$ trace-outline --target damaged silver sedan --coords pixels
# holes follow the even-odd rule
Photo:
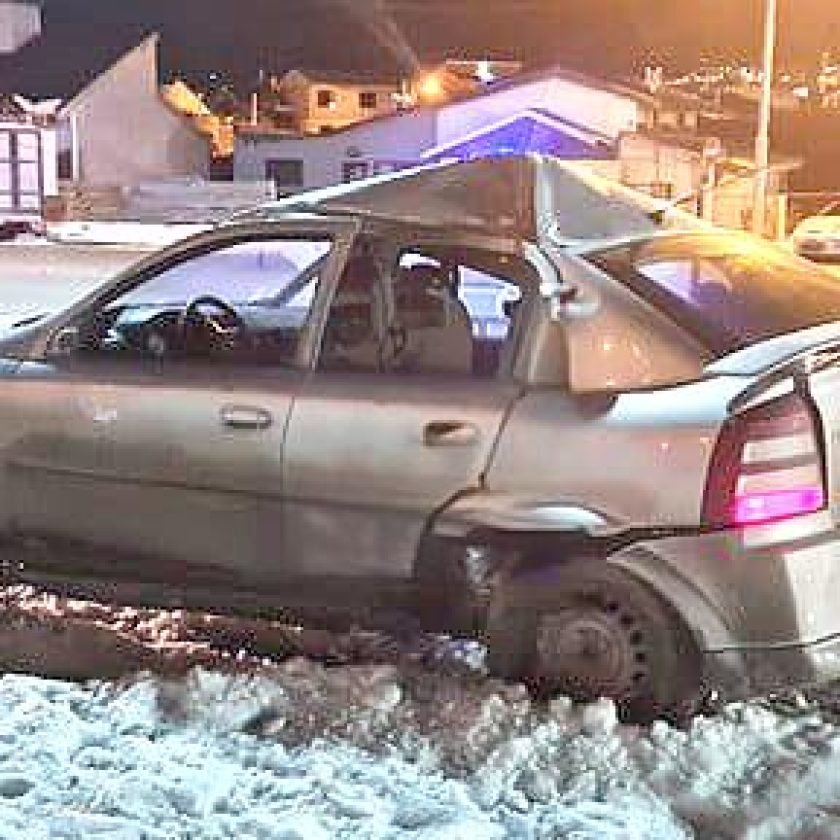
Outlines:
[[[0,510],[8,578],[124,601],[282,615],[350,614],[364,618],[410,613],[430,629],[483,637],[491,672],[580,698],[614,696],[626,712],[648,716],[690,707],[711,690],[732,697],[840,675],[840,534],[838,530],[840,403],[840,285],[797,259],[749,237],[712,231],[668,229],[640,198],[553,160],[525,157],[429,167],[275,204],[146,258],[67,311],[11,332],[0,347]]]

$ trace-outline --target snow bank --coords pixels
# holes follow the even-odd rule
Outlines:
[[[660,723],[647,730],[619,725],[610,701],[577,708],[561,697],[547,708],[534,706],[524,690],[488,679],[481,672],[480,650],[441,639],[390,640],[373,634],[312,632],[299,627],[274,626],[268,634],[276,654],[268,658],[252,624],[182,614],[116,609],[17,592],[7,613],[6,634],[19,628],[18,651],[47,650],[46,636],[64,637],[63,657],[76,645],[78,674],[105,661],[109,633],[124,670],[144,666],[155,672],[84,685],[10,674],[0,679],[0,838],[424,838],[690,838],[819,838],[840,836],[840,729],[806,699],[734,705],[714,718],[699,717],[684,731]],[[223,654],[208,642],[222,638],[249,648]],[[5,661],[11,649],[11,634],[0,647]],[[35,658],[46,672],[50,662]]]
[[[369,734],[387,732],[389,719],[403,726],[413,706],[397,675],[295,661],[273,675],[237,676],[197,670],[177,682],[145,676],[129,684],[83,686],[23,676],[5,676],[0,683],[0,837],[239,838],[500,838],[505,837],[646,838],[721,837],[780,838],[836,836],[840,823],[832,811],[840,783],[836,730],[811,710],[789,717],[755,706],[736,707],[716,720],[699,719],[684,733],[660,725],[646,732],[618,725],[609,702],[577,710],[561,700],[545,713],[525,712],[521,698],[490,693],[480,701],[449,685],[450,701],[460,708],[462,728],[452,728],[448,706],[439,707],[438,731],[424,724],[393,731],[371,750]],[[449,765],[454,741],[471,742],[471,759],[454,771]],[[327,690],[302,698],[305,687]],[[419,704],[420,720],[430,711]]]
[[[47,224],[47,239],[53,241],[79,243],[94,245],[132,245],[143,246],[151,249],[162,248],[193,235],[210,229],[211,225],[205,224],[159,224],[123,221],[107,222],[81,221],[77,222],[56,222]]]

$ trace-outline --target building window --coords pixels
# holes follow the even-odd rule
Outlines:
[[[366,178],[369,173],[369,165],[367,161],[354,161],[343,163],[342,172],[343,181],[346,183]]]
[[[57,154],[57,162],[58,178],[61,180],[72,180],[74,176],[73,167],[73,157],[71,149],[62,149]]]
[[[395,173],[406,165],[395,161],[388,161],[378,160],[373,162],[371,169],[374,176]]]
[[[265,175],[266,179],[274,182],[278,194],[286,193],[304,187],[304,178],[303,159],[270,159],[265,161]]]
[[[337,100],[335,91],[331,89],[321,89],[317,91],[317,104],[319,109],[328,110],[333,110],[336,108]]]
[[[373,91],[363,91],[359,93],[359,107],[363,110],[375,110],[378,105],[378,100],[377,93]]]
[[[663,181],[655,181],[650,184],[649,189],[650,193],[654,198],[667,200],[674,198],[674,186],[672,183]]]
[[[658,113],[657,124],[659,127],[670,128],[674,129],[679,127],[679,123],[680,121],[678,112],[673,111],[659,111]]]
[[[20,130],[11,129],[0,131],[0,210],[24,212],[30,214],[39,212],[43,202],[43,165],[40,134],[35,130]]]

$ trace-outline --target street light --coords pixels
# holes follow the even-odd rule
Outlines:
[[[754,187],[752,228],[755,235],[763,235],[765,231],[765,221],[769,172],[769,141],[772,107],[772,90],[774,70],[774,57],[776,41],[777,0],[765,0],[765,8],[762,85],[759,105],[758,124],[755,146],[755,163],[756,171]]]
[[[443,83],[441,77],[436,73],[431,73],[422,79],[419,84],[418,91],[422,99],[429,102],[433,102],[442,98],[445,92]]]

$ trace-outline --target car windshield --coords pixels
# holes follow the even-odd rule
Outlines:
[[[765,242],[735,234],[703,234],[659,238],[591,255],[590,261],[631,288],[698,338],[717,358],[765,339],[806,328],[840,320],[840,280],[818,267]]]

